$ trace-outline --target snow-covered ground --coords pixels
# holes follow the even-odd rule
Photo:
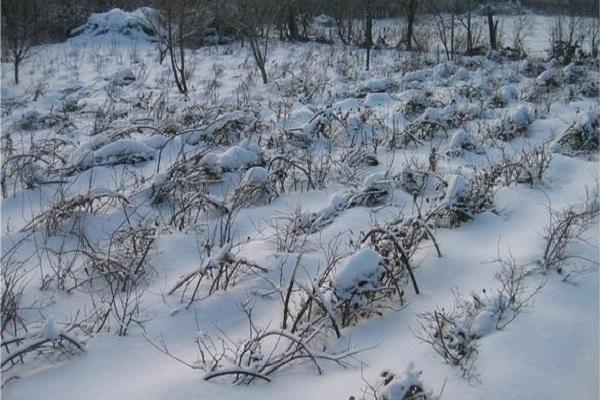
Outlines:
[[[44,341],[51,344],[2,366],[2,394],[7,399],[301,399],[362,398],[367,380],[389,399],[402,399],[416,385],[445,399],[599,399],[598,155],[598,69],[590,64],[564,67],[538,59],[514,61],[474,57],[439,64],[434,54],[419,61],[394,50],[374,50],[371,71],[364,71],[364,51],[335,45],[271,43],[268,61],[269,84],[262,85],[249,51],[238,43],[189,51],[189,96],[178,94],[167,62],[159,66],[157,49],[137,28],[125,36],[121,28],[133,20],[111,15],[116,28],[106,33],[95,18],[82,35],[65,43],[42,46],[22,65],[22,84],[13,86],[11,65],[2,64],[2,278],[16,270],[24,289],[16,328],[3,328],[3,343],[18,335],[22,340],[2,349],[4,361],[18,349]],[[247,385],[233,385],[234,374],[207,380],[216,371],[231,372],[236,360],[202,363],[199,347],[211,336],[220,355],[220,337],[229,348],[261,332],[283,332],[278,341],[266,340],[236,369],[267,374],[259,366],[304,339],[322,374],[306,355]],[[456,318],[459,331],[476,352],[456,365],[446,362],[424,339],[427,314],[457,307],[472,307]],[[590,216],[574,221],[588,228],[566,246],[563,259],[544,257],[548,225],[567,207]],[[508,269],[521,277],[510,281],[525,285],[503,315],[498,314],[502,283],[497,275]],[[289,326],[309,298],[313,306],[299,322],[299,331]],[[548,38],[536,33],[530,45],[540,54]],[[548,31],[549,18],[536,16],[535,32]],[[395,239],[408,255],[411,272],[393,244]],[[323,357],[350,354],[341,365]],[[251,308],[254,328],[249,327],[246,311]],[[290,296],[288,319],[284,319],[287,292]],[[572,137],[590,139],[584,146]]]

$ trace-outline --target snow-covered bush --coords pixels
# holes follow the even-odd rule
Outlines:
[[[42,228],[51,232],[55,232],[65,227],[68,221],[72,222],[71,227],[73,227],[80,216],[86,213],[93,214],[108,209],[116,203],[122,205],[127,204],[127,199],[120,195],[111,191],[100,188],[83,195],[78,195],[71,197],[65,197],[64,193],[45,210],[33,217],[23,230],[38,229]]]
[[[521,105],[509,109],[503,119],[492,129],[491,136],[494,138],[504,141],[509,141],[517,137],[521,137],[527,135],[529,125],[533,122],[533,117],[527,106]]]
[[[393,306],[389,301],[395,297],[402,298],[403,292],[400,288],[398,278],[386,264],[386,260],[375,250],[369,248],[365,248],[358,251],[350,257],[339,267],[331,284],[336,314],[340,321],[341,326],[345,327],[364,319],[370,318],[374,314],[381,314],[382,309]]]
[[[416,333],[418,339],[431,345],[434,351],[440,355],[449,364],[460,368],[464,378],[469,379],[475,378],[474,361],[479,351],[478,340],[498,330],[502,330],[509,324],[526,308],[530,306],[533,298],[542,289],[541,284],[532,289],[527,286],[526,279],[529,273],[523,266],[518,264],[511,258],[500,258],[501,270],[494,278],[499,285],[495,291],[489,292],[484,289],[480,294],[474,293],[467,299],[463,298],[458,291],[454,292],[454,302],[453,306],[419,314],[421,331]]]
[[[362,390],[362,394],[359,400],[435,400],[439,398],[426,390],[421,378],[423,371],[415,369],[414,363],[410,362],[402,372],[397,372],[390,370],[384,370],[379,376],[376,382],[372,384],[368,382]],[[349,400],[356,400],[353,396]]]
[[[147,18],[148,13],[154,11],[148,8],[140,8],[131,12],[124,11],[120,9],[116,8],[106,12],[91,14],[85,24],[76,28],[71,31],[71,36],[85,36],[89,37],[98,36],[109,34],[116,35],[123,35],[132,39],[151,41],[155,40],[154,35],[156,34]]]
[[[84,349],[84,344],[67,332],[56,325],[53,320],[49,318],[45,321],[36,329],[30,327],[29,331],[24,335],[8,339],[2,340],[2,361],[1,365],[3,373],[3,379],[7,379],[7,372],[16,365],[24,363],[28,356],[33,355],[42,355],[49,359],[59,359],[83,353]]]
[[[240,110],[223,113],[213,122],[201,127],[189,130],[185,135],[186,144],[195,145],[202,141],[202,142],[220,145],[230,145],[239,142],[246,131],[252,128],[258,121],[254,114]]]
[[[310,326],[297,332],[293,333],[286,329],[264,328],[260,327],[255,320],[251,303],[244,302],[241,307],[248,323],[248,335],[242,339],[232,340],[224,333],[212,335],[200,330],[196,340],[199,350],[199,359],[195,365],[184,363],[205,372],[203,379],[207,381],[228,379],[232,384],[241,385],[247,385],[260,382],[271,382],[272,376],[278,371],[288,369],[303,362],[309,362],[318,374],[323,374],[323,368],[320,363],[326,361],[344,367],[350,366],[352,358],[362,350],[350,350],[338,352],[329,351],[328,347],[323,345],[320,335],[314,332],[314,326]],[[164,342],[159,345],[155,344],[157,349],[181,362],[181,358],[172,355]]]
[[[227,246],[222,248],[214,250],[213,254],[205,259],[199,267],[187,274],[181,276],[168,292],[171,295],[180,290],[182,303],[188,294],[188,288],[191,292],[187,301],[188,307],[195,301],[210,296],[218,291],[226,290],[230,287],[235,285],[243,275],[262,271],[265,272],[265,269],[243,258],[236,256],[231,250],[231,246]]]
[[[565,265],[571,260],[578,259],[583,266],[589,265],[596,266],[597,263],[586,258],[580,258],[573,250],[573,245],[587,243],[588,239],[586,235],[591,227],[597,223],[597,218],[600,213],[600,203],[597,186],[592,192],[588,191],[584,202],[580,204],[573,204],[558,210],[548,207],[549,221],[543,230],[543,254],[536,262],[541,268],[543,272],[556,271],[563,275]],[[573,271],[578,268],[574,264]],[[567,275],[572,272],[567,270]]]
[[[128,68],[122,68],[117,71],[111,75],[110,79],[110,83],[114,85],[121,86],[125,86],[129,85],[135,81],[136,77],[132,70]]]
[[[562,137],[558,140],[559,150],[569,154],[582,154],[597,152],[600,144],[600,115],[596,112],[589,111],[578,114],[575,122],[567,129]]]
[[[457,157],[462,155],[466,152],[475,151],[477,148],[470,134],[466,130],[462,129],[457,129],[452,135],[444,151],[445,154],[449,157]]]

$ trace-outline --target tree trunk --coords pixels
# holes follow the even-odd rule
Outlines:
[[[451,58],[452,60],[454,59],[455,49],[454,51],[455,35],[455,15],[453,11],[451,18],[451,36],[450,40],[451,54]]]
[[[299,36],[298,31],[296,20],[296,16],[293,9],[291,5],[290,6],[287,13],[288,38],[291,40],[298,40]]]
[[[15,58],[14,63],[14,76],[15,84],[19,84],[19,67],[21,59]]]
[[[412,46],[413,26],[413,18],[410,14],[408,17],[408,22],[406,38],[406,48],[408,51],[412,51]]]
[[[373,44],[372,33],[372,14],[371,10],[369,6],[367,6],[366,14],[365,35],[365,45],[367,50],[366,63],[366,70],[368,71],[370,68],[370,62],[371,48]]]
[[[497,20],[495,23],[492,10],[489,7],[487,15],[490,43],[490,47],[492,50],[496,50],[497,46],[496,30],[497,26]]]

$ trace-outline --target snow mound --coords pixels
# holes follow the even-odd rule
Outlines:
[[[133,163],[145,161],[153,159],[155,151],[151,148],[137,141],[129,139],[120,139],[101,148],[95,152],[94,157],[95,162],[100,163]]]
[[[385,371],[381,377],[385,379],[393,375],[393,377],[389,384],[388,383],[385,390],[384,390],[382,398],[388,400],[404,400],[410,398],[418,398],[414,395],[417,390],[420,394],[423,386],[421,379],[422,371],[416,370],[414,364],[411,362],[401,374],[395,374]]]
[[[557,68],[553,67],[550,68],[542,72],[536,79],[538,82],[546,84],[551,82],[556,79],[560,76],[561,70]]]
[[[345,298],[344,293],[348,293],[354,288],[371,289],[379,286],[379,275],[385,270],[382,264],[383,259],[379,253],[372,249],[366,248],[357,252],[349,258],[337,273],[333,284],[337,296],[341,298]]]
[[[376,79],[371,79],[365,82],[361,88],[363,92],[367,93],[386,92],[393,89],[397,87],[397,83],[393,79],[389,78],[380,78]]]
[[[122,68],[117,71],[112,75],[110,79],[111,83],[120,86],[125,86],[130,84],[134,82],[136,78],[132,70],[128,68]]]
[[[527,107],[522,105],[514,108],[509,111],[508,116],[509,121],[515,125],[515,126],[520,127],[526,126],[531,123],[533,119]]]
[[[426,77],[424,72],[420,70],[416,70],[418,71],[409,72],[404,75],[403,80],[405,82],[422,82],[426,80]]]
[[[390,105],[393,101],[389,94],[385,93],[369,93],[365,98],[364,105],[371,108],[380,107],[384,107]]]
[[[148,20],[147,15],[156,11],[150,8],[145,7],[129,12],[117,8],[101,13],[95,13],[90,16],[85,24],[71,31],[71,36],[86,37],[96,37],[106,35],[111,35],[124,36],[133,39],[148,41],[154,41],[154,32]]]
[[[236,171],[250,167],[255,166],[259,164],[260,158],[257,152],[252,151],[238,145],[236,145],[229,148],[220,154],[216,153],[212,153],[206,154],[202,160],[202,165],[209,170],[215,173]]]
[[[446,207],[451,208],[459,203],[462,196],[466,193],[467,189],[467,182],[463,176],[457,175],[452,175],[448,181],[448,186],[444,197],[442,202]]]
[[[519,94],[517,88],[512,84],[508,84],[503,86],[498,90],[498,92],[497,96],[505,103],[503,104],[508,104],[518,99]]]
[[[464,150],[470,150],[475,148],[471,135],[464,129],[459,129],[455,132],[454,132],[447,146],[447,154],[453,155],[457,155],[462,154]]]
[[[71,166],[78,169],[87,169],[99,164],[112,164],[135,163],[146,161],[154,159],[155,154],[155,150],[145,144],[129,139],[121,139],[114,142],[101,146],[95,146],[94,143],[88,143],[83,145],[72,153],[69,161]],[[99,148],[95,152],[93,148]]]
[[[267,180],[269,174],[267,169],[263,167],[253,167],[248,169],[244,175],[241,182],[240,186],[253,185],[257,186],[264,184]]]

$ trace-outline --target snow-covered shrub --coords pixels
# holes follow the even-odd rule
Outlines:
[[[93,154],[94,165],[103,164],[115,165],[116,164],[132,164],[146,161],[154,159],[155,151],[142,143],[131,139],[120,139],[96,150]],[[90,167],[84,163],[76,166],[80,168]],[[89,159],[87,156],[85,159]]]
[[[265,269],[243,258],[236,256],[231,250],[231,246],[228,246],[215,250],[213,255],[206,258],[199,267],[185,275],[181,276],[168,292],[171,295],[180,290],[182,303],[188,294],[188,288],[191,292],[187,303],[189,307],[194,301],[210,296],[218,291],[226,290],[230,287],[235,285],[242,275],[259,272],[265,272]]]
[[[76,28],[71,31],[71,36],[85,36],[90,37],[109,34],[114,34],[123,35],[135,39],[140,39],[148,41],[154,41],[155,32],[153,30],[152,25],[148,20],[148,14],[156,12],[149,8],[140,8],[130,12],[115,8],[105,12],[91,14],[85,24]]]
[[[42,355],[49,359],[63,359],[77,354],[81,354],[84,350],[84,344],[67,332],[56,325],[53,320],[49,318],[45,321],[36,329],[30,327],[29,332],[21,336],[3,340],[1,344],[2,348],[2,361],[1,365],[3,373],[3,379],[10,379],[6,377],[8,371],[17,364],[24,363],[27,356],[32,355]]]
[[[516,101],[519,97],[519,93],[515,85],[511,84],[507,84],[498,89],[496,93],[492,99],[492,104],[498,107],[504,107]]]
[[[254,319],[252,306],[246,302],[241,306],[248,322],[248,336],[242,339],[232,340],[225,334],[213,335],[200,331],[196,339],[199,350],[199,360],[194,367],[202,369],[205,373],[203,379],[207,381],[222,379],[228,379],[232,383],[238,385],[247,385],[260,382],[270,382],[272,375],[278,371],[290,368],[304,361],[310,363],[315,369],[318,374],[324,373],[320,361],[332,362],[342,367],[350,366],[350,359],[362,350],[351,350],[339,352],[330,352],[319,334],[314,331],[314,326],[293,333],[286,329],[266,328],[260,327]],[[170,355],[168,348],[163,342],[162,347],[155,346],[164,353]]]
[[[475,151],[477,148],[470,134],[466,130],[462,129],[457,129],[452,135],[444,151],[445,154],[449,157],[457,157],[462,155],[466,152],[471,151]]]
[[[100,188],[83,195],[77,195],[66,199],[63,194],[56,200],[52,202],[48,208],[32,218],[32,219],[23,229],[24,231],[32,229],[38,229],[42,228],[48,231],[53,232],[57,231],[64,227],[67,221],[76,222],[81,215],[85,213],[94,213],[101,212],[109,208],[116,203],[123,205],[127,203],[127,199],[120,195],[111,191]]]
[[[527,106],[520,105],[509,110],[504,117],[492,130],[491,137],[504,141],[509,141],[517,137],[521,137],[527,135],[529,125],[533,122],[533,117]]]
[[[419,314],[421,331],[416,334],[418,339],[431,345],[435,352],[439,354],[449,364],[460,368],[463,376],[468,379],[475,378],[474,364],[475,358],[478,353],[478,340],[498,330],[502,330],[509,324],[525,309],[530,306],[533,298],[542,289],[541,284],[533,289],[529,288],[525,281],[528,275],[524,267],[518,264],[511,258],[500,258],[501,270],[494,278],[499,285],[495,291],[489,292],[484,289],[480,294],[472,293],[470,298],[463,298],[458,291],[454,292],[454,302],[453,306]]]
[[[117,71],[111,75],[110,80],[110,84],[118,86],[126,86],[131,84],[136,81],[136,77],[132,70],[128,68],[122,68]]]
[[[359,400],[435,400],[439,398],[426,390],[421,378],[423,371],[415,369],[414,363],[410,362],[402,372],[397,372],[390,370],[384,370],[379,376],[376,382],[372,384],[367,382],[366,386],[362,390],[362,394]],[[352,396],[349,400],[356,400]]]
[[[233,197],[243,199],[244,204],[249,205],[265,202],[269,202],[274,198],[278,196],[273,176],[269,176],[269,173],[267,169],[263,167],[252,167],[245,172],[238,187],[235,190]]]
[[[336,315],[340,320],[340,326],[345,327],[364,319],[370,318],[373,314],[380,315],[383,308],[392,307],[390,301],[395,297],[402,298],[403,292],[399,285],[398,278],[386,264],[386,260],[375,250],[369,248],[365,248],[358,251],[346,260],[344,264],[339,267],[331,284]]]
[[[190,130],[185,135],[186,144],[195,145],[202,141],[202,142],[220,145],[230,145],[239,142],[246,131],[252,128],[258,121],[253,113],[237,110],[222,114],[213,122],[201,127]]]
[[[600,204],[598,186],[592,191],[586,193],[586,198],[584,202],[580,204],[573,204],[558,210],[553,209],[549,207],[549,223],[544,227],[542,235],[543,239],[543,253],[540,259],[536,261],[544,273],[551,271],[556,271],[560,274],[563,274],[565,265],[571,260],[578,259],[583,266],[590,264],[594,266],[598,263],[586,258],[580,258],[572,249],[573,245],[587,243],[588,239],[586,234],[592,226],[597,223],[597,218],[600,213]],[[572,270],[576,270],[575,266]]]
[[[578,114],[575,122],[567,129],[562,137],[558,140],[559,150],[569,154],[593,153],[598,151],[600,142],[600,115],[596,112],[589,111]]]

